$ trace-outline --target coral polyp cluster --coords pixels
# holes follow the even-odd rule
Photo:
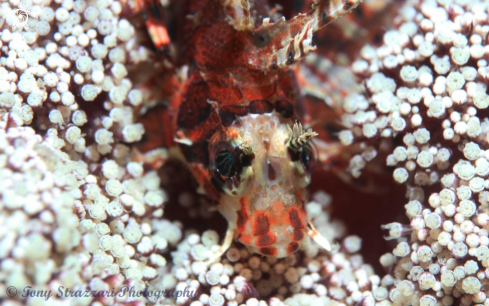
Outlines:
[[[251,253],[242,244],[237,244],[229,249],[219,262],[206,266],[205,261],[218,245],[219,237],[215,231],[207,231],[200,235],[192,231],[188,231],[185,238],[178,244],[176,252],[172,252],[173,264],[172,277],[161,276],[167,281],[172,278],[174,282],[180,281],[198,288],[201,293],[199,299],[191,304],[196,306],[203,305],[308,305],[312,303],[320,303],[324,305],[335,305],[341,302],[350,305],[368,300],[373,304],[374,298],[384,299],[387,294],[387,289],[381,285],[381,280],[374,272],[372,267],[364,262],[360,254],[361,240],[358,236],[343,237],[340,226],[330,223],[329,215],[325,209],[329,204],[330,198],[323,193],[319,193],[313,196],[315,200],[308,203],[306,207],[313,222],[319,224],[326,228],[330,238],[341,238],[341,250],[329,256],[309,238],[298,253],[294,253],[283,259],[272,257],[266,257]]]
[[[489,253],[488,244],[489,216],[487,176],[489,172],[488,151],[488,123],[487,66],[488,4],[484,2],[440,1],[419,1],[403,7],[395,20],[396,28],[386,32],[380,47],[365,46],[360,52],[360,58],[352,64],[352,69],[365,83],[366,94],[358,93],[350,95],[344,102],[342,121],[346,129],[338,135],[343,144],[355,146],[361,144],[364,150],[350,160],[350,172],[358,177],[369,161],[365,156],[369,150],[378,153],[392,171],[393,180],[406,185],[409,192],[405,210],[411,224],[391,223],[384,226],[389,233],[387,239],[398,239],[399,243],[395,249],[381,258],[382,265],[389,270],[395,281],[390,290],[389,297],[394,304],[451,305],[459,301],[464,305],[487,303],[486,294],[489,288]]]
[[[489,3],[482,1],[408,1],[390,21],[380,43],[373,41],[363,47],[350,67],[338,67],[345,54],[332,54],[333,62],[323,58],[319,28],[356,6],[358,1],[313,1],[303,13],[290,6],[272,8],[263,1],[162,1],[163,10],[153,8],[149,19],[158,26],[157,12],[164,11],[171,37],[151,44],[145,23],[133,8],[148,8],[139,2],[110,0],[11,0],[0,5],[0,299],[11,305],[57,305],[210,305],[251,306],[276,305],[384,306],[397,305],[489,305],[489,174],[488,67]],[[310,161],[300,135],[317,136],[318,162],[329,160],[331,152],[350,158],[346,169],[353,178],[369,180],[372,173],[406,187],[407,199],[390,205],[403,207],[409,222],[395,216],[384,227],[387,239],[395,242],[394,249],[379,258],[386,275],[379,274],[360,254],[377,251],[362,245],[362,233],[348,233],[346,225],[334,219],[334,203],[344,190],[332,190],[330,195],[318,190],[300,192],[298,199],[313,226],[333,245],[328,253],[306,235],[295,252],[282,259],[253,253],[237,241],[219,257],[226,221],[212,210],[221,193],[207,167],[209,137],[244,118],[264,118],[272,112],[284,120],[303,119],[304,131],[295,124],[287,146],[296,151],[294,162]],[[61,286],[75,290],[114,291],[114,296],[84,297],[55,296]],[[342,128],[338,133],[327,131],[321,107],[338,114]],[[14,28],[18,7],[29,11],[28,28]],[[21,295],[25,287],[54,292],[49,299]],[[174,295],[132,295],[124,288],[170,293]],[[247,143],[239,147],[250,159],[254,151]],[[182,147],[185,158],[173,148],[159,146],[176,143]],[[324,135],[328,135],[339,140],[339,144],[326,144]],[[376,219],[368,220],[368,228],[381,226]],[[154,122],[146,119],[151,113],[160,116]],[[16,287],[20,294],[11,296],[10,286]],[[141,152],[160,147],[145,156]],[[349,177],[339,169],[338,177]],[[327,41],[338,46],[346,42]],[[317,184],[327,189],[329,182]],[[360,11],[370,13],[368,5]]]
[[[87,305],[93,303],[113,304],[128,301],[128,295],[120,291],[124,284],[139,289],[145,287],[143,280],[154,279],[157,275],[156,270],[167,264],[165,258],[159,254],[180,239],[181,231],[178,226],[161,218],[167,196],[155,171],[145,171],[142,164],[132,158],[130,143],[140,140],[144,130],[140,123],[135,122],[135,109],[143,100],[142,94],[128,77],[128,70],[147,60],[150,51],[137,43],[135,29],[125,18],[119,18],[124,5],[118,1],[87,2],[83,1],[12,1],[2,3],[0,10],[2,20],[0,70],[0,182],[0,223],[2,230],[0,234],[1,298],[15,305],[41,303],[42,298],[25,295],[24,288],[30,286],[36,290],[51,290],[54,295],[44,302],[51,304],[62,302],[74,305]],[[121,297],[102,298],[57,296],[59,286],[73,290],[112,290]],[[19,5],[31,13],[28,23],[30,31],[14,30],[11,26],[15,24],[14,11]],[[14,286],[20,293],[15,296],[8,295],[7,286]],[[161,219],[157,226],[143,216]],[[158,230],[163,230],[167,235],[154,234]]]

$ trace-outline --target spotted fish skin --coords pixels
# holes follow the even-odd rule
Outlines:
[[[167,75],[173,72],[175,77],[165,79],[172,87],[167,99],[165,116],[171,116],[171,121],[165,129],[171,132],[173,139],[164,143],[177,143],[189,168],[198,182],[202,191],[211,199],[218,203],[218,209],[228,221],[229,229],[234,231],[234,237],[254,251],[266,256],[284,257],[296,251],[306,235],[311,235],[302,197],[304,188],[310,183],[310,169],[302,154],[310,138],[317,134],[311,131],[306,135],[297,134],[297,122],[307,123],[305,107],[293,66],[316,48],[312,42],[313,33],[359,5],[360,0],[314,0],[310,11],[288,20],[282,19],[272,23],[270,19],[256,16],[269,16],[267,1],[253,0],[190,0],[174,1],[173,9],[182,14],[171,17],[177,26],[175,42],[169,38],[163,15],[156,9],[154,0],[136,0],[147,16],[147,26],[157,48],[167,50],[166,59]]]

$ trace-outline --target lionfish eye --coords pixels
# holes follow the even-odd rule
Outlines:
[[[231,151],[227,150],[222,150],[216,155],[215,160],[215,165],[218,172],[222,175],[226,177],[233,177],[236,173],[235,159],[233,154]]]
[[[316,161],[316,157],[314,145],[308,142],[302,148],[300,155],[300,159],[302,164],[308,171],[312,171],[314,168]]]

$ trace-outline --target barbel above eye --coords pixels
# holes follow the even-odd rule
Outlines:
[[[288,151],[290,157],[292,161],[300,161],[306,170],[310,173],[314,169],[316,162],[317,155],[315,146],[312,142],[312,138],[318,135],[318,134],[310,129],[304,130],[300,122],[296,122],[292,127],[287,126],[289,135],[287,139],[286,144]]]

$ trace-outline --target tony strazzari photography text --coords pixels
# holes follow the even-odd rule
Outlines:
[[[133,287],[123,286],[116,292],[114,288],[111,290],[103,290],[73,289],[60,286],[55,294],[50,290],[36,290],[29,286],[25,286],[21,294],[22,297],[42,297],[47,301],[50,297],[55,296],[59,298],[91,297],[95,298],[100,297],[123,297],[125,296],[134,298],[135,297],[145,297],[155,301],[161,298],[172,298],[187,297],[193,300],[195,299],[196,291],[194,288],[185,287],[185,290],[151,290],[147,288],[143,290],[137,290]]]

